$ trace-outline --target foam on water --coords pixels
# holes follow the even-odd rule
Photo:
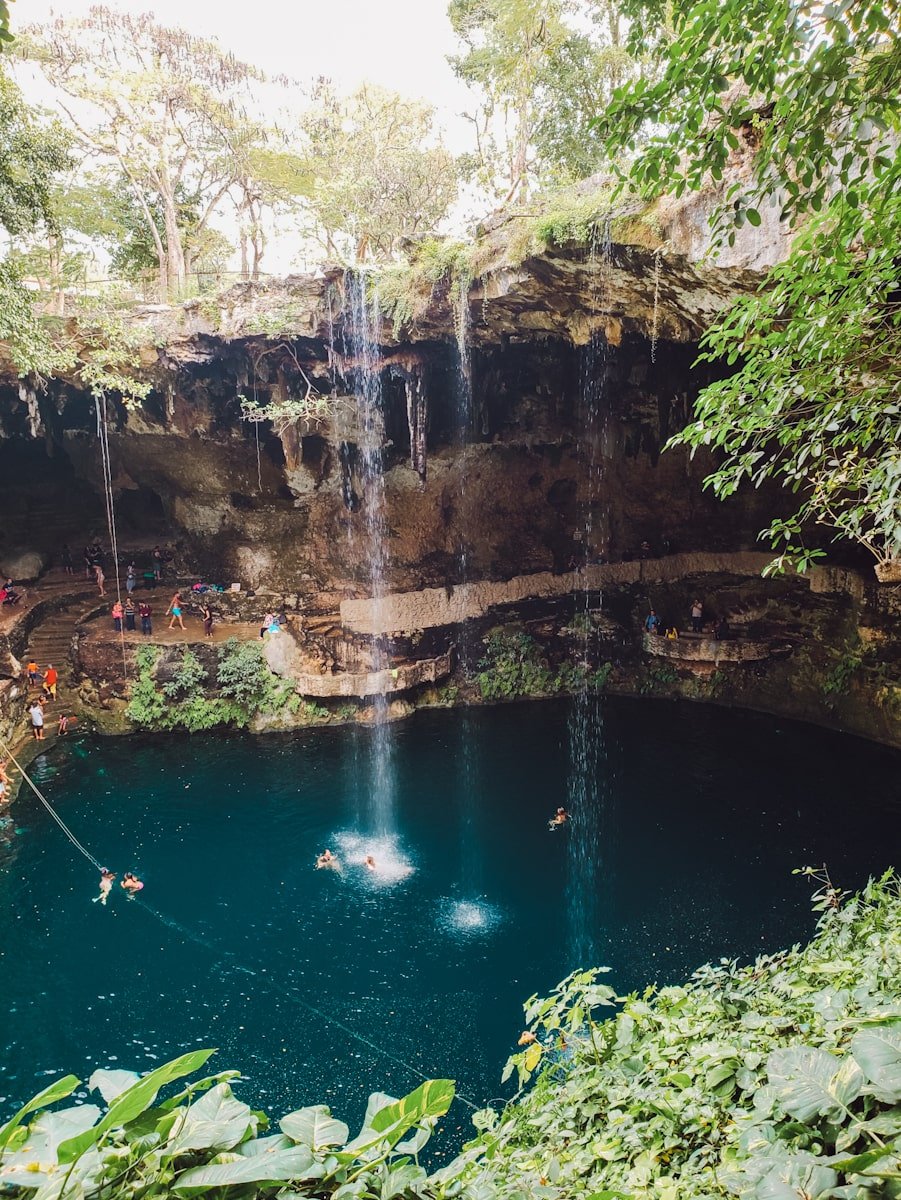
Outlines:
[[[442,929],[453,936],[471,937],[484,936],[494,931],[502,921],[502,910],[481,897],[475,899],[455,900],[442,900],[439,918],[439,924]]]
[[[393,834],[365,835],[355,831],[342,831],[334,835],[335,853],[342,868],[346,871],[350,869],[376,886],[392,885],[401,882],[413,874],[415,867],[400,845],[398,837]],[[371,855],[375,863],[375,869],[366,869],[365,858]]]

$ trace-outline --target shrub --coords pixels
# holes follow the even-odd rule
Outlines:
[[[554,677],[542,656],[538,644],[524,631],[497,630],[489,634],[485,641],[486,652],[480,662],[476,679],[484,699],[500,699],[547,694],[553,690]]]

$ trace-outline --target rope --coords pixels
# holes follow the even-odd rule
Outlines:
[[[102,871],[103,867],[93,855],[87,850],[57,813],[38,787],[18,761],[7,743],[0,742],[4,749],[4,753],[8,756],[20,773],[22,777],[72,844],[98,871]]]
[[[292,1001],[316,1016],[322,1021],[342,1030],[347,1036],[409,1072],[421,1081],[426,1082],[431,1078],[409,1062],[395,1055],[380,1045],[354,1030],[339,1019],[314,1006],[300,996],[295,986],[279,984],[279,995]],[[229,959],[232,967],[259,980],[266,985],[275,986],[274,981],[267,979],[259,972],[240,963],[233,952],[215,945],[172,918],[160,912],[140,898],[136,898],[141,907],[168,928],[176,930],[189,940],[223,959]],[[455,1097],[474,1111],[478,1111],[483,1107],[461,1092],[456,1090]]]
[[[279,993],[310,1012],[324,1022],[340,1029],[349,1037],[409,1072],[423,1082],[431,1078],[409,1062],[393,1054],[380,1045],[356,1031],[337,1018],[316,1007],[301,997],[294,985],[280,986]],[[233,952],[214,945],[187,927],[157,910],[140,898],[136,897],[138,904],[162,924],[222,958],[232,960],[231,965],[266,984],[272,983],[258,972],[237,961]],[[13,763],[38,799],[74,847],[99,871],[103,870],[102,865],[79,840],[59,815],[18,761],[7,743],[0,741],[5,753]],[[459,1090],[454,1095],[475,1112],[482,1107]]]
[[[115,512],[108,438],[108,425],[106,409],[106,395],[95,397],[97,419],[98,437],[100,441],[108,528],[115,572],[117,603],[122,607],[118,546],[116,534]],[[124,634],[124,615],[120,620],[120,638],[124,678],[128,678],[129,674]]]

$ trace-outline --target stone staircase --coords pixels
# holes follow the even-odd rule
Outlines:
[[[23,667],[30,661],[36,662],[42,675],[51,663],[59,673],[56,702],[48,700],[45,706],[46,723],[48,727],[57,720],[61,712],[66,710],[67,693],[73,685],[71,654],[72,645],[77,627],[103,602],[94,594],[82,592],[74,595],[60,607],[49,613],[31,632],[26,653],[21,660]],[[40,685],[29,690],[29,701],[43,690]]]

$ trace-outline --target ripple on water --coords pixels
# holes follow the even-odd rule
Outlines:
[[[472,938],[492,934],[503,920],[502,909],[481,897],[474,899],[455,900],[446,899],[441,902],[438,921],[439,927],[450,936],[458,938]]]
[[[401,845],[397,835],[366,835],[353,831],[342,831],[334,835],[335,852],[342,870],[351,869],[374,886],[384,886],[396,884],[408,878],[414,873],[415,867]],[[368,869],[365,865],[366,856],[371,856],[375,864],[374,869]]]

